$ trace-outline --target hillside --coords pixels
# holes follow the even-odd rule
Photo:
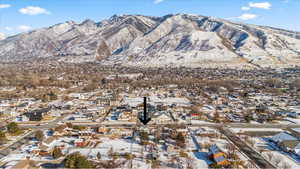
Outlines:
[[[116,64],[140,66],[185,66],[189,67],[212,66],[246,66],[255,67],[300,65],[300,33],[274,28],[232,22],[211,17],[183,14],[178,14],[174,15],[168,15],[161,17],[152,17],[137,15],[129,15],[115,16],[97,23],[91,20],[87,20],[79,24],[71,21],[13,36],[0,41],[0,57],[1,61],[18,61],[41,58],[53,59],[61,61],[72,62],[99,62],[105,64]]]

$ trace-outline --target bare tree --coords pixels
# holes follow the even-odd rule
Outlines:
[[[256,168],[255,164],[250,161],[248,162],[246,167],[250,169],[255,168]]]
[[[255,140],[251,139],[253,138],[247,137],[246,140],[247,144],[248,142],[253,148],[255,144]]]
[[[229,143],[228,142],[225,146],[225,147],[228,151],[228,154],[229,158],[233,158],[235,156],[236,152],[236,148],[233,144]]]
[[[273,160],[274,163],[276,167],[278,167],[280,162],[281,162],[281,157],[277,156],[275,156]]]
[[[286,162],[283,162],[280,168],[285,169],[291,169],[293,167],[291,165]]]
[[[187,169],[193,169],[194,167],[194,162],[191,157],[187,157],[186,160]]]
[[[273,159],[274,155],[270,152],[266,153],[266,156],[269,161],[271,161]]]

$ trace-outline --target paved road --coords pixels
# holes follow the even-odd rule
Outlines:
[[[45,130],[47,129],[56,127],[58,122],[62,121],[65,116],[62,116],[58,118],[47,124],[41,124],[41,126],[31,125],[28,126],[30,127],[23,127],[25,128],[29,128],[33,130],[31,131],[20,138],[11,144],[1,149],[0,150],[0,159],[1,159],[6,156],[19,147],[28,142],[29,138],[34,136],[35,132],[38,130]],[[21,125],[20,125],[21,127],[23,126]]]
[[[20,138],[14,142],[9,145],[5,147],[0,150],[0,159],[1,159],[9,154],[10,154],[10,152],[16,149],[22,145],[27,143],[28,138],[32,137],[34,134],[36,130],[33,130],[31,131]]]
[[[29,123],[29,124],[20,123],[18,124],[21,128],[32,129],[37,129],[44,130],[57,127],[58,125],[59,127],[59,122],[60,124],[67,115],[65,115],[60,117],[59,117],[52,121],[44,123],[37,123],[33,124]]]
[[[259,167],[262,168],[272,169],[276,169],[276,167],[274,166],[262,157],[259,153],[255,151],[243,141],[227,128],[221,128],[220,131],[222,133],[231,141],[245,154]]]

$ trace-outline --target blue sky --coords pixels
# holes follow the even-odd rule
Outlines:
[[[235,21],[261,25],[265,25],[293,30],[300,31],[300,11],[300,0],[0,0],[0,34],[11,35],[33,29],[49,26],[70,20],[80,22],[88,18],[97,22],[110,17],[115,14],[138,14],[156,16],[161,16],[172,13],[187,13],[218,17]]]

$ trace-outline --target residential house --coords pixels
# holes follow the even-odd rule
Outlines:
[[[52,136],[50,137],[49,137],[40,144],[40,153],[41,155],[50,153],[50,151],[55,145],[55,141],[57,138],[53,136]]]
[[[160,123],[172,122],[176,120],[174,118],[171,113],[172,112],[167,111],[169,112],[163,111],[158,111],[160,112],[156,112],[152,115],[151,119],[152,117],[152,120],[157,122]]]
[[[76,115],[72,115],[69,119],[69,120],[80,121],[87,121],[90,119],[85,115],[80,114]]]
[[[300,128],[289,128],[288,130],[291,134],[293,136],[299,139],[300,137]]]
[[[116,112],[112,112],[112,114],[110,118],[110,120],[118,120],[120,115],[121,115],[122,112],[118,111],[114,111]]]
[[[84,139],[78,139],[74,140],[74,145],[77,147],[81,147],[85,146],[85,142]]]
[[[107,133],[109,129],[105,127],[98,127],[97,130],[98,133],[101,134],[106,134]]]
[[[24,113],[24,115],[28,117],[29,119],[29,121],[40,121],[42,120],[44,115],[50,111],[50,108],[42,108],[44,109],[40,109],[29,112]]]
[[[29,121],[29,118],[27,116],[23,115],[19,116],[18,115],[15,119],[15,122],[25,122]]]
[[[219,149],[216,144],[213,144],[209,149],[209,155],[212,160],[218,165],[224,166],[228,166],[229,165],[229,161],[226,158],[226,154]]]
[[[291,152],[295,154],[299,154],[300,156],[300,141],[296,140],[285,140],[279,143],[279,147],[283,150],[287,152]]]
[[[289,112],[288,115],[288,117],[296,118],[300,118],[300,113],[294,112]]]
[[[279,133],[270,138],[270,140],[276,143],[277,144],[278,144],[283,141],[292,140],[294,141],[299,140],[297,138],[293,136],[286,132],[283,132]]]

